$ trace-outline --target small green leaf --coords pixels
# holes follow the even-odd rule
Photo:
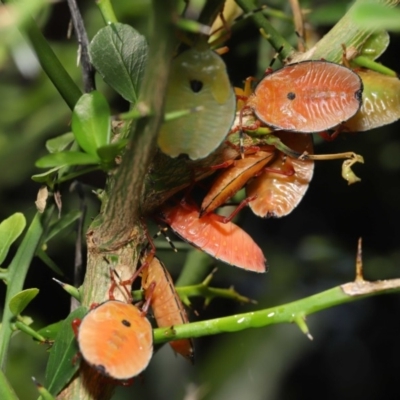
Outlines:
[[[51,350],[45,374],[45,385],[50,393],[55,396],[60,392],[71,379],[79,367],[79,360],[73,362],[74,357],[78,352],[78,346],[72,329],[71,324],[74,319],[82,319],[88,310],[84,307],[80,307],[73,311],[63,322],[55,339],[55,343]]]
[[[32,289],[27,289],[22,291],[17,294],[10,300],[9,307],[11,311],[14,316],[18,316],[26,307],[37,295],[39,293],[39,289],[35,288],[30,288]]]
[[[368,38],[363,44],[360,53],[360,55],[370,58],[374,60],[381,56],[387,48],[389,44],[390,40],[389,34],[385,31],[378,31],[380,32],[375,32],[371,34]],[[399,22],[400,24],[400,19]]]
[[[62,167],[55,167],[45,172],[40,174],[36,174],[31,177],[32,180],[39,183],[45,183],[49,186],[51,187],[55,176],[57,173],[61,168]]]
[[[89,154],[81,152],[73,151],[64,152],[49,154],[43,157],[36,161],[35,165],[39,168],[48,168],[68,166],[85,165],[98,164],[99,160],[96,156]]]
[[[73,111],[72,120],[72,129],[76,139],[81,148],[87,153],[95,156],[97,155],[96,150],[100,147],[110,143],[111,123],[110,110],[107,102],[104,96],[99,91],[93,91],[93,92],[85,94],[80,98]]]
[[[118,23],[106,26],[94,36],[89,48],[89,52],[92,62],[96,69],[107,83],[123,97],[131,103],[136,103],[142,79],[147,58],[148,47],[145,38],[129,25]]]
[[[102,162],[109,163],[113,163],[115,159],[116,155],[117,157],[125,147],[128,141],[127,139],[123,139],[116,143],[108,144],[110,145],[103,146],[97,149],[97,153],[100,158]]]
[[[82,212],[79,210],[71,210],[68,214],[64,215],[53,224],[51,225],[49,229],[46,233],[44,237],[44,242],[48,242],[50,240],[55,236],[74,222],[81,216]]]
[[[58,334],[64,322],[64,320],[62,320],[55,323],[49,325],[37,331],[37,333],[45,338],[46,340],[50,342],[55,341],[56,337]]]
[[[67,133],[63,134],[54,138],[47,140],[46,145],[46,149],[47,149],[49,153],[55,153],[63,151],[67,149],[72,143],[75,139],[74,135],[71,131]]]
[[[35,255],[39,257],[43,263],[47,266],[54,272],[62,276],[64,276],[64,274],[63,272],[48,255],[43,249],[38,248],[35,254]]]
[[[33,319],[29,317],[23,316],[24,317],[19,316],[17,321],[13,324],[13,329],[21,331],[30,336],[34,339],[42,343],[46,341],[46,340],[43,336],[39,335],[36,331],[29,326],[33,323]]]
[[[26,225],[26,221],[24,215],[21,213],[16,213],[1,222],[0,227],[0,265],[2,264],[8,253],[10,247],[15,240],[19,237]]]

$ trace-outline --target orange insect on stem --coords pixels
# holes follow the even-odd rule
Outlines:
[[[92,307],[82,320],[73,320],[72,327],[78,342],[80,354],[87,363],[104,375],[119,381],[128,381],[146,368],[152,356],[153,350],[153,344],[152,327],[144,312],[132,304],[114,300],[113,290],[118,286],[115,280],[116,273],[112,269],[111,274],[110,300]],[[144,307],[149,307],[146,303]]]
[[[257,153],[236,161],[234,165],[224,171],[216,178],[207,194],[203,200],[200,210],[200,218],[212,212],[223,204],[242,188],[248,181],[259,173],[274,157],[274,152],[258,151]]]
[[[247,233],[238,226],[232,222],[222,223],[216,214],[211,213],[199,218],[199,211],[197,207],[191,204],[181,202],[180,204],[170,207],[164,207],[161,211],[161,219],[170,226],[175,233],[185,240],[201,250],[222,261],[240,268],[255,272],[266,272],[265,258],[260,248]]]
[[[150,322],[143,316],[141,311],[133,305],[114,300],[109,300],[90,311],[81,321],[77,331],[77,339],[81,355],[88,364],[104,375],[117,380],[128,380],[142,372],[147,366],[152,356],[153,348],[152,328]]]
[[[257,195],[257,198],[248,205],[257,216],[266,217],[281,217],[290,213],[299,203],[307,190],[313,174],[314,161],[295,159],[285,155],[281,152],[276,150],[277,156],[256,178],[249,182],[246,188],[247,197]],[[286,145],[290,145],[295,151],[313,153],[312,139],[312,135],[299,135],[293,132],[280,132],[276,134]]]
[[[159,327],[171,327],[189,322],[185,309],[176,291],[171,277],[164,265],[158,258],[154,257],[150,264],[142,271],[142,287],[144,290],[145,298],[149,300],[155,318]],[[193,362],[194,356],[193,342],[189,339],[171,341],[170,344],[174,351]]]
[[[288,65],[266,76],[257,86],[254,92],[249,98],[245,107],[250,107],[261,121],[268,126],[278,130],[293,131],[303,133],[315,133],[335,128],[355,115],[361,107],[362,100],[363,84],[360,77],[350,69],[341,65],[321,60],[311,60]]]

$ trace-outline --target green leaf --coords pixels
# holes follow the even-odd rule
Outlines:
[[[43,232],[42,219],[46,214],[42,214],[36,213],[14,257],[8,268],[7,284],[7,290],[5,304],[9,304],[11,299],[22,290],[28,269],[31,264],[33,257]],[[5,368],[5,363],[8,352],[8,348],[12,333],[11,322],[13,316],[9,307],[4,307],[2,322],[0,329],[0,364],[1,368]]]
[[[389,7],[383,4],[365,3],[359,2],[353,10],[352,15],[353,21],[361,27],[371,30],[386,30],[398,32],[400,31],[400,9]]]
[[[57,173],[61,168],[62,167],[55,167],[45,172],[40,174],[36,174],[31,177],[32,180],[39,183],[45,183],[49,186],[52,187],[52,185],[54,178]]]
[[[96,151],[100,147],[110,143],[111,123],[110,110],[107,102],[104,96],[99,91],[93,91],[93,92],[85,94],[80,98],[73,111],[72,120],[72,129],[76,139],[81,148],[87,153],[97,157]]]
[[[17,400],[19,399],[17,395],[15,394],[14,390],[8,381],[3,370],[0,369],[0,398],[3,400]]]
[[[36,161],[35,165],[39,168],[48,168],[68,166],[99,164],[99,159],[93,155],[81,152],[73,151],[68,152],[64,152],[49,154],[43,157]]]
[[[15,240],[19,237],[26,225],[26,221],[24,215],[21,213],[16,213],[1,222],[0,227],[0,265],[2,264],[8,253],[10,247]]]
[[[46,145],[46,149],[47,149],[49,153],[55,153],[63,151],[67,149],[72,143],[75,139],[74,135],[71,131],[67,133],[63,134],[54,138],[47,140]]]
[[[96,69],[107,83],[123,97],[131,103],[136,103],[147,59],[148,47],[145,38],[129,25],[118,23],[102,28],[94,37],[89,48],[89,52],[92,62]]]
[[[127,139],[123,139],[116,143],[109,144],[105,146],[103,146],[97,149],[97,153],[100,158],[102,162],[108,163],[114,163],[115,159],[115,157],[121,154],[121,152],[125,147],[128,141]]]
[[[55,343],[51,350],[45,374],[45,386],[53,396],[56,396],[65,386],[71,379],[79,367],[79,361],[73,362],[74,357],[78,352],[78,348],[71,324],[74,319],[82,319],[88,310],[84,307],[80,307],[73,311],[63,322],[55,339]]]
[[[44,337],[47,341],[51,342],[55,341],[56,338],[64,322],[64,320],[62,320],[55,323],[49,325],[37,331],[38,334]]]
[[[390,40],[389,34],[385,31],[381,31],[375,32],[363,43],[360,54],[373,60],[374,60],[381,56],[387,48],[389,44]]]
[[[35,288],[31,288],[22,291],[14,296],[13,297],[10,301],[9,306],[11,313],[15,316],[17,316],[22,313],[22,312],[31,301],[36,297],[39,292],[39,289]]]
[[[64,215],[53,224],[51,225],[49,230],[45,234],[43,242],[47,242],[50,240],[59,233],[78,219],[81,215],[81,211],[79,210],[71,210],[68,214]]]
[[[40,258],[43,263],[51,269],[51,270],[59,275],[64,276],[64,273],[48,255],[43,249],[39,248],[38,248],[35,254],[36,256]]]

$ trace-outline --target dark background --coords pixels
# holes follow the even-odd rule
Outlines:
[[[168,346],[164,346],[154,357],[141,382],[137,382],[130,388],[118,388],[116,399],[127,399],[134,395],[143,399],[181,399],[186,398],[266,400],[297,399],[398,399],[400,395],[398,382],[400,350],[399,295],[393,294],[368,299],[330,309],[308,317],[307,321],[314,340],[310,342],[296,326],[287,324],[203,338],[195,341],[196,362],[193,367],[181,358],[176,358]],[[357,239],[362,236],[365,277],[372,280],[398,277],[400,256],[399,210],[400,144],[398,137],[399,121],[389,126],[357,134],[342,134],[335,142],[323,142],[316,137],[316,153],[352,151],[364,155],[365,163],[354,168],[363,181],[350,187],[340,176],[341,161],[318,162],[309,189],[300,205],[286,218],[262,220],[245,209],[239,221],[263,249],[271,268],[265,276],[256,275],[225,265],[220,265],[213,282],[214,286],[227,287],[234,285],[239,292],[258,301],[258,305],[241,305],[218,298],[204,311],[200,300],[193,302],[201,317],[191,314],[191,320],[206,319],[275,306],[311,295],[353,279]],[[34,202],[39,185],[30,180],[31,175],[39,171],[33,167],[34,160],[45,153],[44,144],[47,139],[69,130],[70,112],[43,73],[37,70],[21,40],[14,47],[14,52],[0,66],[0,169],[0,215],[2,219],[18,211],[23,211],[29,222],[35,211]],[[243,79],[251,75],[260,77],[274,53],[249,20],[237,24],[228,43],[230,51],[225,58],[233,85],[241,86]],[[25,312],[34,318],[34,327],[38,328],[65,318],[69,311],[69,297],[50,279],[56,275],[38,260],[33,261],[25,287],[38,287],[42,291]],[[13,341],[7,374],[22,399],[35,399],[37,395],[29,376],[35,376],[42,381],[47,357],[46,349],[19,333]],[[70,15],[63,1],[45,10],[41,18],[46,36],[71,75],[80,83],[80,72],[76,65],[76,42],[65,38]],[[75,232],[72,228],[51,243],[48,253],[64,272],[63,281],[72,282]],[[145,33],[148,1],[115,3],[117,17]],[[81,5],[90,38],[102,25],[102,20],[92,1],[81,1]],[[399,37],[392,34],[390,46],[380,61],[393,69],[398,68]],[[185,252],[172,256],[170,251],[159,251],[160,255],[176,278],[184,260]],[[323,12],[323,2],[307,4],[325,18],[324,24],[313,22],[320,35],[327,31],[336,14],[331,11]],[[66,185],[62,189],[64,211],[78,206],[79,198]],[[116,112],[127,107],[98,79],[99,89],[107,94]],[[88,225],[100,207],[87,185]],[[101,175],[93,175],[84,179],[94,187],[101,186],[104,180]],[[271,20],[285,34],[294,30],[287,23]],[[348,2],[335,2],[337,16],[343,15]],[[15,59],[20,56],[27,72],[23,75],[16,67]],[[277,7],[287,11],[286,2],[276,2]],[[199,397],[188,397],[197,390]]]

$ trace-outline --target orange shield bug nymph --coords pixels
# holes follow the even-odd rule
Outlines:
[[[362,81],[358,75],[350,69],[341,65],[321,60],[310,60],[288,65],[265,76],[257,86],[254,92],[246,102],[246,106],[253,110],[258,119],[268,126],[276,130],[293,131],[303,133],[314,133],[334,129],[354,116],[361,107],[363,87]]]
[[[150,298],[150,305],[153,311],[154,316],[159,327],[172,327],[176,325],[184,324],[189,322],[187,314],[174,286],[171,276],[163,264],[158,258],[154,257],[148,266],[142,270],[142,288],[144,289],[145,299]],[[193,362],[194,357],[193,342],[189,339],[182,339],[169,342],[173,350]]]
[[[90,310],[82,320],[74,320],[73,325],[79,346],[80,353],[86,362],[104,375],[117,380],[129,380],[144,370],[147,366],[152,356],[153,350],[152,326],[142,311],[134,305],[115,300],[109,300]]]
[[[188,203],[182,203],[172,207],[164,207],[161,211],[161,219],[170,226],[173,231],[183,239],[208,254],[215,258],[231,265],[251,271],[262,273],[266,271],[266,261],[262,251],[250,236],[242,229],[231,221],[221,222],[222,217],[214,213],[210,213],[199,218],[199,209],[195,206]]]

